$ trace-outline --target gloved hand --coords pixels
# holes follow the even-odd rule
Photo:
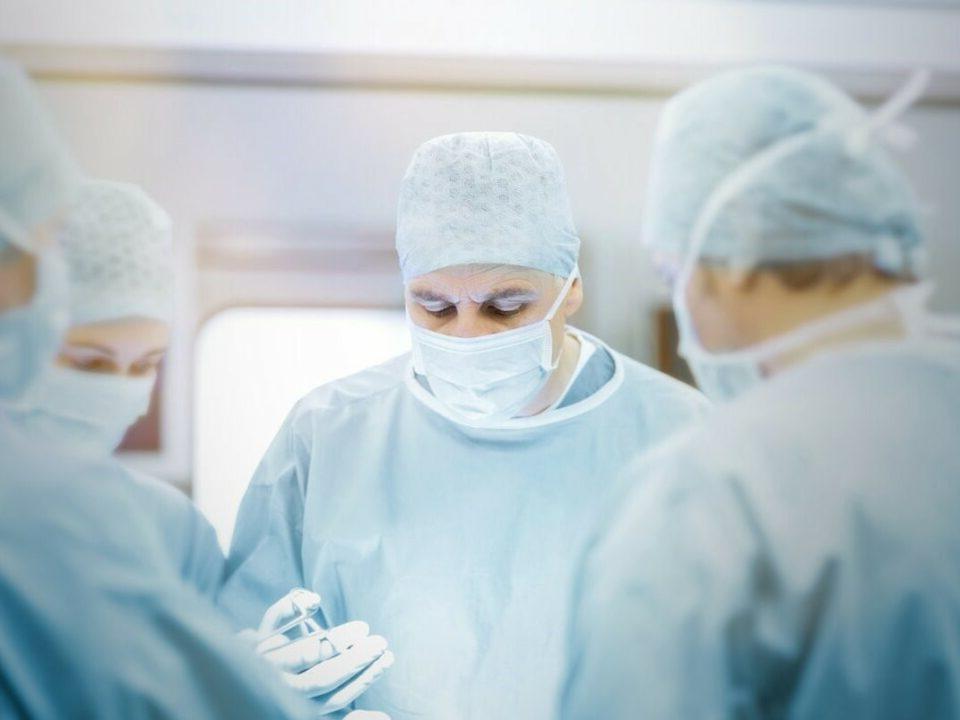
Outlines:
[[[344,717],[342,711],[373,684],[392,665],[394,658],[383,637],[369,634],[369,628],[365,622],[351,622],[326,630],[322,629],[313,617],[320,608],[320,596],[308,590],[297,587],[267,610],[256,633],[256,651],[282,671],[286,683],[313,701],[320,715],[334,715]],[[387,715],[363,711],[347,713],[345,720],[390,720]]]

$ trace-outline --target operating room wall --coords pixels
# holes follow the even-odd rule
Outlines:
[[[653,358],[651,312],[666,296],[640,245],[643,192],[653,130],[665,98],[656,94],[600,92],[469,91],[343,87],[73,80],[44,80],[41,88],[84,166],[94,175],[141,183],[174,216],[178,274],[177,326],[169,362],[167,439],[180,450],[166,472],[181,482],[189,469],[191,343],[197,326],[195,247],[198,228],[212,222],[300,224],[392,232],[397,188],[410,155],[420,142],[438,134],[471,129],[514,130],[542,137],[555,145],[565,165],[575,217],[584,241],[585,306],[576,323],[643,361]],[[914,109],[908,119],[918,131],[918,144],[902,157],[927,207],[933,277],[939,281],[938,307],[960,309],[960,212],[960,106],[942,104]]]

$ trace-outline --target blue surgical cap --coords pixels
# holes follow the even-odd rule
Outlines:
[[[910,184],[876,138],[864,135],[871,116],[838,88],[816,75],[781,67],[760,67],[729,72],[703,82],[674,97],[666,107],[657,132],[644,221],[644,242],[653,250],[682,259],[697,225],[701,236],[698,258],[742,266],[830,258],[851,254],[871,254],[877,265],[892,272],[913,271],[921,236],[917,210]]]
[[[580,242],[571,213],[562,167],[555,150],[545,141],[514,133],[472,132],[442,136],[426,142],[416,151],[401,185],[398,207],[396,243],[402,274],[405,281],[441,268],[465,264],[508,264],[541,270],[564,278],[577,266]]]
[[[173,276],[172,260],[171,221],[167,213],[140,188],[132,184],[100,180],[85,180],[70,208],[58,237],[68,269],[71,321],[75,324],[144,316],[170,323],[172,312]]]
[[[67,205],[79,182],[80,174],[70,154],[50,122],[28,78],[18,66],[0,59],[0,248],[8,243],[30,252],[37,250],[31,244],[36,229],[57,216]]]

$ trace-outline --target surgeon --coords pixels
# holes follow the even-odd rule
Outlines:
[[[682,351],[700,384],[720,403],[705,423],[648,454],[630,470],[646,482],[623,496],[601,526],[578,582],[571,638],[571,665],[562,703],[566,720],[646,718],[943,719],[960,717],[960,445],[960,323],[925,309],[932,285],[919,281],[924,243],[913,193],[886,146],[908,138],[895,119],[921,92],[921,75],[875,112],[868,112],[819,76],[785,68],[761,67],[721,74],[682,93],[668,103],[657,133],[644,236],[672,280]]]
[[[334,689],[347,677],[361,683],[368,660],[362,641],[366,628],[349,627],[291,637],[318,610],[317,598],[295,592],[270,607],[254,637],[267,659],[285,672],[277,673],[234,637],[212,606],[181,580],[166,548],[170,540],[156,519],[148,496],[115,461],[62,444],[53,445],[23,431],[10,420],[11,403],[22,397],[38,372],[54,357],[61,336],[66,281],[53,233],[80,185],[79,173],[39,104],[26,77],[19,69],[0,60],[0,373],[0,689],[0,717],[61,718],[266,718],[303,719],[316,717],[316,710],[285,686]],[[349,704],[349,685],[327,701]],[[348,720],[383,720],[384,716],[355,713]]]
[[[129,428],[148,409],[159,366],[169,342],[173,289],[171,222],[167,213],[135,185],[89,179],[82,181],[57,236],[67,270],[68,327],[53,362],[47,362],[19,400],[15,417],[28,433],[47,446],[68,446],[72,452],[102,457],[112,454]],[[133,472],[133,481],[141,485],[150,507],[166,531],[170,549],[186,581],[211,599],[221,583],[224,559],[213,528],[187,497],[163,481]]]
[[[327,624],[363,619],[387,638],[397,660],[391,672],[360,698],[357,706],[383,710],[395,718],[552,718],[563,665],[569,589],[579,544],[614,485],[614,478],[634,453],[690,425],[702,412],[705,400],[695,391],[619,354],[598,339],[567,324],[584,297],[577,266],[580,242],[574,227],[560,163],[554,149],[542,140],[511,133],[463,133],[436,138],[419,147],[401,183],[396,238],[413,353],[316,389],[296,404],[254,475],[239,512],[221,603],[242,626],[256,621],[272,598],[300,584],[320,595]]]

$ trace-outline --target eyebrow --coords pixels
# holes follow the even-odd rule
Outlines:
[[[446,302],[455,304],[452,298],[434,292],[429,290],[411,290],[410,294],[413,299],[423,302]]]
[[[535,291],[528,288],[508,287],[492,291],[477,298],[470,297],[476,304],[482,304],[497,301],[533,302],[539,298],[539,294]],[[456,305],[458,301],[450,297],[428,290],[411,290],[410,294],[413,299],[422,303],[439,302],[444,302]]]
[[[511,288],[509,287],[496,290],[475,300],[480,303],[502,300],[511,300],[519,302],[528,302],[533,301],[539,298],[539,293],[528,288],[521,288],[517,287]]]

